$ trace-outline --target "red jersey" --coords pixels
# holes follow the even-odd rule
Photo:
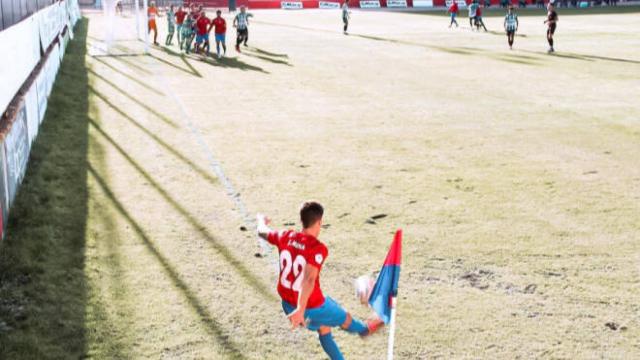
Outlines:
[[[279,256],[280,273],[277,290],[281,298],[292,306],[296,308],[298,300],[298,295],[302,288],[303,272],[304,266],[307,264],[316,267],[320,272],[328,254],[327,247],[313,236],[291,230],[277,232],[275,231],[268,234],[268,241],[272,244],[278,246]],[[307,308],[315,308],[321,306],[325,300],[320,287],[320,276],[318,275],[312,292],[308,300]]]
[[[225,34],[226,32],[226,22],[224,18],[220,17],[216,17],[212,22],[215,28],[215,34]]]
[[[482,16],[482,12],[481,7],[478,7],[476,11],[476,15],[477,17],[481,17]]]
[[[175,13],[176,23],[178,25],[182,25],[187,14],[185,11],[181,10],[180,10]]]
[[[449,10],[450,13],[455,13],[457,14],[459,10],[457,2],[454,1],[450,7]]]
[[[197,34],[199,35],[203,35],[207,33],[208,32],[208,28],[211,22],[211,20],[205,16],[200,16],[196,22]]]

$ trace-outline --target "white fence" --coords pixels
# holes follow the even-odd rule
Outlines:
[[[32,144],[36,137],[47,107],[47,102],[68,42],[73,36],[73,29],[80,16],[77,0],[65,0],[57,2],[34,13],[27,18],[0,32],[0,78],[2,82],[0,89],[0,110],[2,114],[0,125],[0,237],[4,237],[4,231],[9,210],[14,200],[25,173]]]

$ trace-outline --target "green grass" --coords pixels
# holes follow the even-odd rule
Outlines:
[[[84,273],[84,253],[87,212],[87,160],[88,102],[87,89],[88,79],[85,67],[86,39],[88,21],[83,19],[77,25],[74,40],[70,42],[50,98],[48,108],[39,136],[33,146],[27,173],[10,214],[6,238],[0,248],[0,321],[12,329],[0,332],[0,359],[77,358],[84,354],[86,338],[84,312],[87,291]]]

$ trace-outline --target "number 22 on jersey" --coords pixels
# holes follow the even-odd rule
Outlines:
[[[280,282],[282,286],[288,289],[292,289],[293,291],[300,292],[303,278],[302,274],[306,261],[302,255],[297,255],[293,260],[291,253],[287,250],[283,250],[280,254]],[[289,279],[289,275],[293,272],[293,284]]]

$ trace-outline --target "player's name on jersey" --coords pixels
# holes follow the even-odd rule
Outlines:
[[[397,8],[405,8],[407,7],[407,3],[406,0],[387,0],[387,7],[392,8],[392,7]]]
[[[302,2],[292,1],[288,1],[284,2],[281,2],[281,8],[284,9],[303,9],[303,4]]]
[[[319,1],[319,8],[322,9],[339,9],[340,7],[340,3],[336,2]]]
[[[298,242],[294,240],[289,240],[287,244],[287,246],[293,247],[300,250],[305,250],[305,245]]]
[[[360,1],[359,3],[361,8],[380,8],[380,2],[376,0],[366,0],[364,1]]]

